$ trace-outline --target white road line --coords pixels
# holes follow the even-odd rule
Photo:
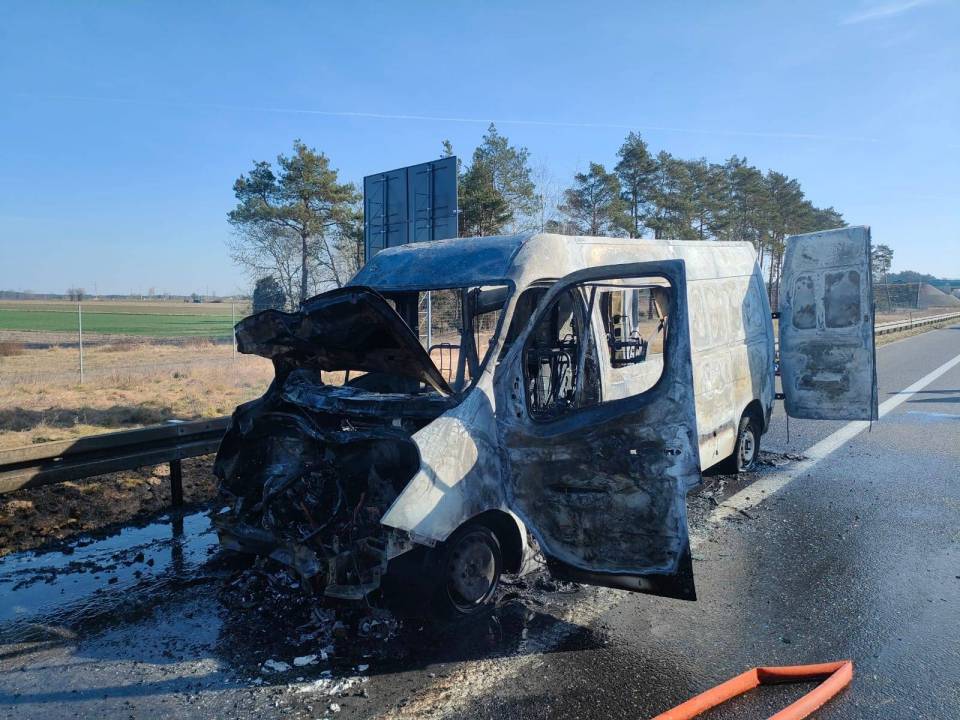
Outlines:
[[[780,490],[797,477],[808,472],[817,464],[869,427],[869,421],[853,421],[812,446],[803,453],[807,458],[792,465],[788,469],[765,476],[721,503],[708,519],[712,522],[718,522],[756,505]],[[960,363],[960,355],[958,355],[879,405],[879,417],[882,418],[918,392],[932,383]]]
[[[473,660],[454,665],[444,679],[438,679],[420,691],[403,707],[390,710],[382,717],[388,720],[439,719],[468,707],[470,702],[517,676],[543,664],[540,655],[559,645],[569,635],[569,625],[587,626],[628,597],[629,593],[597,587],[589,597],[570,606],[559,617],[563,621],[545,633],[522,642],[517,655],[499,658]],[[756,505],[788,484],[855,437],[870,425],[865,421],[854,421],[809,448],[804,454],[807,458],[784,470],[764,477],[722,503],[708,518],[708,523],[715,523],[739,511]],[[960,363],[960,354],[880,405],[878,414],[881,418]],[[706,540],[706,534],[696,533],[690,537],[691,550],[696,551]]]

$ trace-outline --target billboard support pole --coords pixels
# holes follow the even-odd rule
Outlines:
[[[427,340],[427,347],[428,353],[433,344],[432,341],[432,292],[427,290],[426,297],[426,320],[427,330],[426,334]]]
[[[428,164],[427,167],[428,180],[427,185],[427,204],[429,235],[429,240],[435,240],[435,233],[433,207],[433,182],[434,176],[432,164]],[[432,344],[432,291],[427,291],[426,303],[427,343],[427,350],[429,355]]]

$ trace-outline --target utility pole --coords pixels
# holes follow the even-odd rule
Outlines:
[[[82,326],[82,301],[78,301],[78,329],[79,351],[79,360],[80,384],[82,385],[84,381],[83,349]]]

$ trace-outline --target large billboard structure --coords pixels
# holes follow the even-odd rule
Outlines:
[[[381,250],[409,243],[458,237],[457,206],[457,160],[454,155],[438,160],[367,176],[364,181],[365,256],[367,260]]]

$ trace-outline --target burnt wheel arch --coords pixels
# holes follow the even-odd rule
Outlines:
[[[745,415],[750,415],[754,417],[762,434],[765,434],[769,428],[769,416],[764,410],[760,400],[754,398],[744,409],[741,418]]]
[[[504,572],[518,573],[523,565],[523,541],[520,528],[516,520],[506,512],[499,510],[489,510],[472,517],[461,526],[471,523],[481,524],[489,528],[496,535],[501,547]]]

